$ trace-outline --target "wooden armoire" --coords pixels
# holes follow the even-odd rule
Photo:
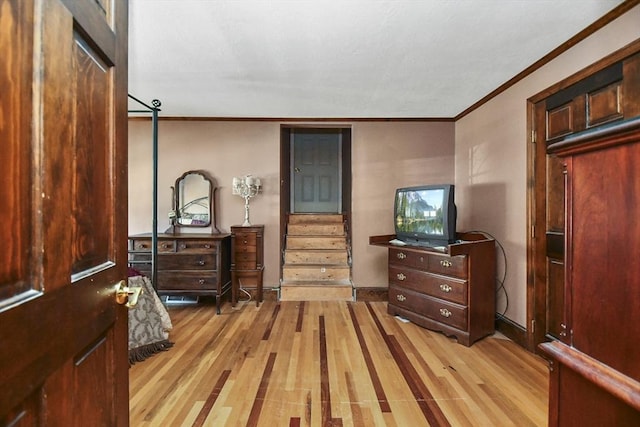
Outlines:
[[[622,121],[580,133],[548,146],[548,152],[557,156],[565,168],[565,302],[564,307],[568,339],[541,344],[541,349],[551,360],[549,425],[602,426],[640,425],[640,117]]]

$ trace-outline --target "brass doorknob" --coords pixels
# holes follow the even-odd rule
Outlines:
[[[125,280],[121,280],[116,286],[116,302],[121,305],[124,305],[130,308],[135,306],[137,304],[139,296],[143,291],[142,287],[130,287],[126,286]]]

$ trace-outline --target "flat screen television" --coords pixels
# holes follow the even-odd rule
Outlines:
[[[410,245],[425,246],[430,247],[445,246],[456,241],[456,220],[457,214],[454,202],[454,185],[450,184],[428,185],[400,188],[396,190],[394,208],[394,214],[396,238]]]

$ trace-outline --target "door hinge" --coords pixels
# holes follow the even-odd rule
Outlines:
[[[532,319],[531,322],[531,333],[534,334],[535,334],[535,319]]]
[[[532,130],[531,133],[531,141],[532,143],[536,143],[537,138],[537,134],[535,130]]]
[[[536,235],[535,225],[532,225],[531,228],[531,238],[534,239],[535,239]]]

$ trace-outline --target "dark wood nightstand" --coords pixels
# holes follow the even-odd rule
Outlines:
[[[238,300],[238,294],[241,282],[251,285],[255,285],[257,290],[256,301],[257,306],[262,302],[263,296],[263,271],[264,269],[263,258],[264,225],[254,225],[250,226],[231,226],[231,251],[232,255],[231,266],[232,296],[232,304],[235,306]]]

